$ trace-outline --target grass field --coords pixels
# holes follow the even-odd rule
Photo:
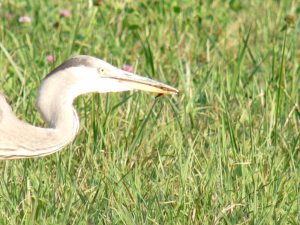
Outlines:
[[[124,93],[92,94],[78,97],[74,103],[80,118],[81,126],[80,132],[72,144],[55,154],[41,158],[0,161],[0,224],[300,224],[300,109],[299,105],[300,89],[299,62],[300,56],[299,1],[250,0],[246,1],[232,0],[201,1],[141,0],[113,1],[103,0],[75,1],[5,0],[0,2],[0,90],[12,106],[14,113],[22,120],[35,125],[47,127],[36,110],[35,101],[41,80],[54,68],[74,55],[83,54],[96,56],[120,68],[125,64],[133,66],[135,73],[161,81],[179,89],[181,93],[174,96],[162,96],[156,99],[154,94],[135,92]],[[45,58],[51,54],[56,60],[53,64]],[[69,10],[70,16],[60,11]]]

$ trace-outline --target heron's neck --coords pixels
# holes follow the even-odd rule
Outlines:
[[[41,115],[45,122],[49,124],[50,128],[46,129],[48,134],[49,132],[51,136],[55,136],[56,143],[53,147],[57,146],[58,150],[72,141],[76,135],[79,129],[79,120],[76,111],[73,107],[73,98],[71,101],[67,98],[69,95],[66,90],[62,90],[59,92],[54,92],[49,91],[45,93],[43,89],[40,88],[37,101],[37,107]]]

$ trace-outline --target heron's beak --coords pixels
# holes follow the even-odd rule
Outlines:
[[[114,78],[118,80],[125,87],[132,89],[151,92],[153,93],[164,94],[176,94],[180,92],[176,89],[170,86],[152,79],[141,76],[128,72],[122,70],[118,70],[118,73],[114,73],[116,74],[111,77]]]

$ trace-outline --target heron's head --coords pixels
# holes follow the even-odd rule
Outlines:
[[[38,94],[36,105],[45,121],[54,128],[58,121],[59,110],[63,107],[69,107],[73,102],[74,98],[82,94],[94,92],[98,92],[102,93],[107,92],[117,92],[133,90],[139,90],[162,94],[174,94],[178,93],[178,90],[170,86],[154,80],[121,70],[101,60],[94,57],[81,55],[74,57],[59,66],[47,75],[42,82]]]
[[[79,95],[86,93],[95,92],[105,93],[106,92],[117,92],[133,90],[139,90],[162,94],[175,94],[179,92],[178,90],[170,86],[154,80],[128,72],[117,68],[104,61],[94,57],[81,55],[72,58],[59,66],[46,76],[42,83],[41,88],[45,88],[47,86],[57,86],[58,91],[62,91],[62,89],[67,89],[69,93],[67,93],[72,100]]]

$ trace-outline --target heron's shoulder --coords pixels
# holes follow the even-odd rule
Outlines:
[[[0,124],[1,122],[4,117],[4,116],[12,114],[12,110],[10,106],[6,100],[3,94],[0,91]]]
[[[4,105],[8,104],[3,94],[0,92],[0,107],[1,109]]]

